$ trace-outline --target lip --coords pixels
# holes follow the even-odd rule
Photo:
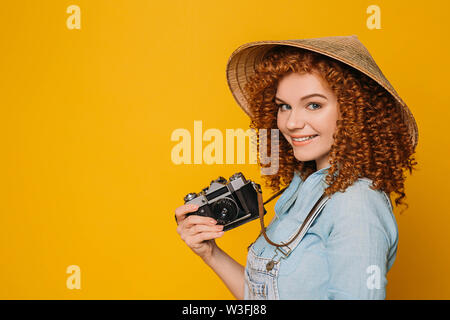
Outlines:
[[[291,136],[291,142],[294,146],[303,146],[308,144],[314,141],[315,141],[315,139],[319,137],[318,135],[311,139],[304,141],[294,141],[292,138],[298,138],[312,136],[310,135],[304,135],[300,136]]]

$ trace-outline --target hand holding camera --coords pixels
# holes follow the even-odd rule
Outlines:
[[[203,259],[206,260],[212,256],[214,249],[218,247],[213,239],[223,236],[223,225],[218,225],[216,220],[210,217],[207,217],[195,215],[186,216],[191,212],[197,212],[198,207],[194,205],[183,205],[175,209],[175,216],[178,224],[177,233],[180,234],[182,240],[198,255]]]
[[[183,241],[197,254],[205,260],[211,257],[217,246],[214,239],[221,237],[225,231],[229,230],[259,217],[258,195],[261,191],[260,186],[252,181],[246,180],[243,174],[239,172],[234,174],[229,179],[229,183],[223,176],[210,182],[210,186],[205,188],[200,193],[189,193],[184,197],[185,204],[179,207],[175,211],[175,216],[178,226],[177,231],[180,235]],[[266,211],[264,208],[264,215]]]
[[[218,224],[224,226],[223,230],[226,231],[253,220],[259,217],[258,194],[262,193],[260,185],[250,180],[246,180],[243,173],[239,172],[232,175],[228,181],[224,178],[220,176],[218,179],[211,181],[210,186],[205,188],[199,193],[189,193],[184,197],[185,204],[195,204],[199,209],[187,215],[196,215],[214,218]],[[262,208],[265,215],[266,210]]]

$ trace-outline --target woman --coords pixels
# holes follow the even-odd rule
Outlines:
[[[398,241],[398,231],[389,196],[393,193],[400,195],[395,199],[396,205],[402,204],[404,196],[404,169],[411,171],[416,163],[413,156],[418,137],[416,124],[410,111],[381,72],[367,50],[355,36],[296,40],[252,42],[239,47],[228,60],[227,75],[232,93],[242,108],[251,118],[251,127],[257,130],[261,128],[278,128],[281,132],[279,143],[279,169],[276,174],[264,176],[272,190],[279,190],[282,185],[290,184],[275,205],[275,217],[266,230],[267,237],[279,245],[294,237],[316,201],[324,194],[328,197],[328,201],[305,235],[280,250],[261,236],[249,247],[246,267],[242,266],[217,246],[214,239],[223,236],[222,226],[216,225],[214,219],[192,215],[185,219],[185,213],[196,211],[195,207],[181,206],[176,209],[178,225],[177,231],[188,246],[216,272],[237,299],[384,299],[387,273],[395,260]]]

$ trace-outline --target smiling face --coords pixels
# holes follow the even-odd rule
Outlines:
[[[323,78],[316,73],[308,74],[291,73],[286,75],[279,81],[275,98],[275,101],[278,106],[277,124],[279,129],[293,148],[295,158],[300,161],[315,161],[317,170],[324,168],[329,166],[329,152],[334,141],[333,136],[336,129],[336,121],[340,119],[340,115],[336,96]],[[306,136],[308,140],[303,141]]]

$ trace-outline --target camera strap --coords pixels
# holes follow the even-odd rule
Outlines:
[[[289,256],[290,250],[285,251],[280,248],[282,247],[286,247],[294,241],[298,236],[302,234],[302,238],[306,232],[311,225],[314,220],[318,215],[323,208],[328,199],[324,192],[314,205],[302,224],[298,231],[287,243],[283,243],[279,244],[274,242],[269,239],[266,233],[266,228],[264,225],[264,205],[276,197],[283,192],[287,188],[284,188],[271,197],[267,201],[263,203],[262,192],[257,192],[258,202],[259,215],[261,227],[261,231],[258,237],[262,234],[268,243],[276,247],[281,252],[286,256]]]

